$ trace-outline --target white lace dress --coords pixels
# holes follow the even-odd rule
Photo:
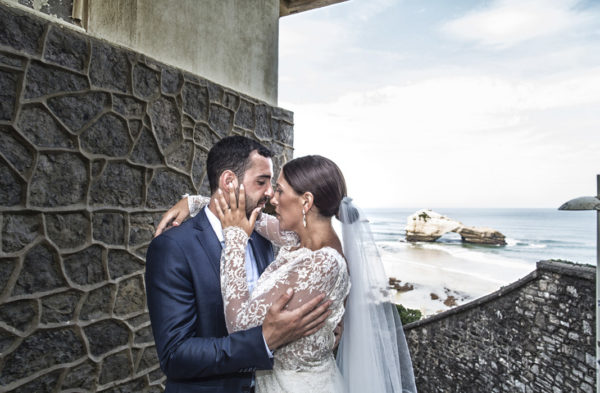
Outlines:
[[[221,285],[227,326],[229,333],[261,325],[270,306],[291,286],[294,290],[294,296],[288,307],[292,309],[323,293],[333,302],[331,306],[332,313],[327,319],[325,326],[315,333],[279,348],[274,352],[274,366],[272,370],[261,370],[256,372],[256,391],[261,393],[292,392],[328,393],[342,391],[342,379],[332,352],[335,340],[333,331],[344,314],[344,301],[349,292],[350,285],[346,261],[334,248],[326,247],[315,251],[305,248],[298,248],[299,240],[294,232],[280,231],[277,218],[266,214],[261,214],[255,226],[257,232],[281,248],[275,261],[270,264],[261,275],[251,295],[248,290],[245,263],[245,248],[249,236],[239,227],[224,228],[225,246],[221,258]],[[195,213],[208,203],[206,198],[193,196],[189,198],[190,212]]]

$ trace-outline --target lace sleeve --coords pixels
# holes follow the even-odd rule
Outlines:
[[[288,306],[291,310],[323,293],[328,294],[336,284],[341,274],[347,274],[342,262],[331,253],[320,250],[315,252],[305,249],[293,260],[283,264],[274,262],[279,267],[264,272],[258,286],[254,289],[256,296],[250,299],[247,285],[244,259],[245,255],[245,247],[248,237],[244,231],[236,227],[229,227],[224,230],[225,240],[225,247],[221,259],[221,287],[224,304],[226,324],[229,333],[250,328],[262,324],[266,314],[271,305],[290,287],[294,289],[295,293]]]
[[[194,217],[201,209],[210,204],[211,197],[205,197],[201,195],[193,195],[185,194],[184,197],[187,197],[188,207],[190,213],[190,217]]]
[[[261,213],[258,218],[255,224],[255,229],[259,234],[267,239],[275,245],[280,247],[285,246],[298,246],[300,242],[297,234],[292,231],[286,231],[280,230],[279,223],[276,217],[270,215],[265,213]]]

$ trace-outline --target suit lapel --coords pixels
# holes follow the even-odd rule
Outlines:
[[[200,244],[205,251],[208,257],[208,261],[218,278],[220,278],[220,262],[222,247],[207,218],[204,210],[201,210],[194,219],[194,225],[196,229],[198,229],[196,236]]]

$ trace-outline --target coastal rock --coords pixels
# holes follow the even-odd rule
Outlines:
[[[479,244],[500,245],[506,245],[505,236],[498,231],[487,227],[469,227],[464,225],[460,222],[449,218],[433,211],[423,209],[416,212],[407,218],[406,235],[406,240],[410,242],[422,241],[429,242],[433,242],[448,232],[454,232],[459,234],[463,242]]]
[[[460,222],[451,219],[433,211],[422,209],[407,218],[406,235],[406,240],[410,242],[423,241],[432,242],[449,232],[455,231],[463,226]]]
[[[481,244],[502,245],[506,245],[505,236],[498,231],[491,228],[483,227],[465,227],[467,226],[461,228],[456,231],[461,237],[463,242]]]

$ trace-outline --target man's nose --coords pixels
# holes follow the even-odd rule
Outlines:
[[[270,199],[272,198],[274,194],[273,188],[270,184],[269,187],[268,186],[266,193],[265,191],[265,196],[266,196]]]

